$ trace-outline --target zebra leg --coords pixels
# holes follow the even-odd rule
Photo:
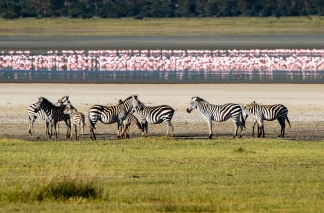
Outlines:
[[[237,136],[238,128],[239,125],[236,121],[234,124],[234,134],[233,138],[235,138]]]
[[[256,119],[253,125],[252,132],[252,139],[254,136],[254,130],[255,126],[257,123]],[[258,133],[257,131],[257,137],[259,137],[259,125],[258,124],[257,129]]]
[[[122,134],[123,124],[123,120],[119,120],[118,123],[117,138],[120,139],[122,138]]]
[[[168,123],[167,130],[167,137],[169,135],[168,132],[169,128],[170,130],[170,137],[173,137],[173,133],[174,129],[172,123],[170,123],[172,122]]]
[[[79,135],[78,131],[79,125],[77,124],[75,124],[75,128],[76,140],[79,140]]]
[[[234,138],[237,137],[238,128],[240,127],[241,133],[240,131],[240,136],[238,137],[242,137],[243,129],[243,123],[242,125],[241,121],[236,121],[238,122],[234,123],[235,127],[234,134]]]
[[[212,121],[210,120],[207,121],[209,129],[209,134],[208,138],[211,139],[212,139],[213,134],[212,131]]]
[[[65,121],[64,119],[65,125],[66,123],[67,129],[66,138],[69,138],[72,130],[71,127],[71,120],[70,119],[66,119]]]
[[[70,133],[69,140],[72,140],[73,138],[73,131],[72,130],[74,126],[74,124],[72,124]]]
[[[130,125],[131,124],[125,124],[124,137],[124,138],[129,139]]]
[[[84,123],[82,121],[80,129],[82,132],[82,138],[84,141]]]
[[[244,129],[244,125],[240,120],[239,125],[241,130],[240,135],[241,138],[243,134],[245,127]]]
[[[278,118],[278,120],[281,126],[281,134],[277,137],[284,137],[285,133],[285,119],[287,118]]]
[[[91,123],[90,125],[89,138],[92,140],[96,140],[96,137],[93,128],[94,130],[94,125],[93,127]]]
[[[142,122],[142,136],[143,138],[146,131],[146,137],[148,134],[148,123],[146,120],[143,124]]]
[[[265,137],[264,126],[263,124],[260,128],[260,136],[264,138]]]
[[[29,133],[31,134],[35,133],[34,132],[33,124],[35,120],[35,117],[31,118],[30,116],[29,118]]]
[[[50,139],[53,133],[53,121],[49,121],[49,125],[48,132],[49,139]]]
[[[55,138],[57,138],[57,129],[58,121],[54,120],[54,130]]]
[[[148,122],[146,120],[145,124],[145,128],[146,136],[148,136]]]

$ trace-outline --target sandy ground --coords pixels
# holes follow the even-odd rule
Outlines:
[[[197,110],[188,115],[185,110],[188,106],[192,96],[199,96],[214,104],[236,103],[245,104],[255,101],[264,104],[271,104],[282,103],[289,109],[289,117],[292,127],[286,129],[286,138],[293,140],[303,140],[307,141],[316,140],[322,141],[324,137],[324,86],[320,84],[57,84],[11,84],[1,83],[0,88],[0,137],[21,138],[34,141],[46,139],[44,121],[39,119],[35,123],[35,135],[28,135],[28,116],[27,109],[29,105],[38,101],[38,97],[44,96],[54,103],[64,95],[69,95],[71,103],[80,111],[86,114],[93,104],[110,105],[114,104],[115,99],[123,99],[132,94],[138,94],[141,101],[147,105],[151,106],[165,104],[172,106],[175,110],[173,121],[175,136],[179,138],[206,138],[208,134],[207,124]],[[221,123],[213,122],[214,137],[231,138],[234,127],[231,121]],[[98,139],[116,139],[116,124],[108,125],[98,123],[95,131],[98,135]],[[265,122],[266,137],[275,138],[279,133],[280,127],[277,121]],[[166,132],[166,124],[151,125],[149,129],[150,136],[163,136]],[[251,137],[252,122],[250,118],[243,137]],[[59,140],[65,140],[66,126],[61,122]],[[141,132],[134,127],[131,130],[131,137],[139,137]],[[88,140],[88,124],[85,129],[85,136]]]

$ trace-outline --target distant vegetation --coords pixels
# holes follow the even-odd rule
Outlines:
[[[241,16],[264,17],[274,16],[278,18],[282,16],[300,16],[317,15],[322,16],[324,9],[324,0],[296,0],[292,1],[278,0],[144,0],[75,0],[0,0],[0,14],[2,18],[11,19],[30,17],[59,17],[82,18],[90,18],[94,17],[107,18],[134,17],[134,19],[141,19],[144,17],[161,18],[168,17],[224,17]]]

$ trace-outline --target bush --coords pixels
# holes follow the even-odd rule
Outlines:
[[[38,201],[42,201],[47,199],[52,200],[50,199],[59,200],[67,200],[71,198],[80,198],[78,197],[86,198],[90,198],[94,199],[103,197],[102,196],[102,189],[98,189],[94,186],[92,181],[89,181],[81,179],[77,179],[67,178],[65,177],[61,179],[54,179],[47,184],[45,184],[41,186],[40,187],[39,193],[37,195],[37,199]]]
[[[144,17],[140,15],[136,15],[135,17],[134,15],[134,20],[142,20],[143,18]]]

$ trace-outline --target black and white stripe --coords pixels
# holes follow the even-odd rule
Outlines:
[[[232,103],[230,103],[222,105],[217,105],[211,104],[203,99],[197,96],[193,97],[190,103],[189,108],[187,108],[187,112],[189,113],[193,110],[197,108],[201,113],[204,118],[208,124],[209,130],[209,138],[212,138],[213,133],[212,130],[212,121],[216,121],[221,122],[225,121],[231,118],[235,126],[234,133],[234,139],[237,135],[238,127],[242,128],[241,129],[240,137],[242,137],[243,129],[244,126],[245,128],[245,123],[243,118],[242,109],[240,105]]]
[[[46,116],[46,121],[49,123],[46,125],[49,125],[48,130],[48,134],[50,139],[53,134],[53,133],[52,129],[54,125],[54,132],[56,139],[57,137],[57,124],[59,121],[63,121],[66,123],[67,127],[67,137],[69,136],[70,126],[70,119],[69,115],[64,114],[63,111],[65,107],[66,106],[56,106],[52,104],[49,100],[43,97],[40,97],[38,102],[36,103],[36,107],[38,110],[42,110],[45,112]]]
[[[124,121],[123,120],[122,129],[121,137],[124,138],[129,139],[130,126],[132,125],[136,125],[140,130],[142,130],[142,126],[138,119],[132,114],[134,112],[130,112],[126,117]],[[116,104],[121,104],[124,102],[121,99],[117,100],[116,98],[115,100]]]
[[[139,106],[135,109],[140,118],[140,121],[142,125],[142,137],[144,136],[144,132],[145,130],[147,136],[148,134],[148,123],[157,124],[161,123],[164,121],[167,125],[167,131],[166,136],[170,135],[169,134],[169,128],[171,133],[170,134],[172,138],[173,136],[173,126],[171,122],[172,119],[175,111],[171,106],[166,105],[162,105],[150,107],[151,106],[145,106],[143,103],[139,102]]]
[[[34,127],[33,125],[36,119],[39,118],[43,120],[45,120],[47,116],[46,115],[44,111],[40,109],[37,109],[37,103],[30,105],[27,110],[28,110],[29,124],[29,132],[30,134],[34,134]],[[45,126],[46,130],[45,133],[46,135],[48,131],[47,128],[47,122],[45,122]]]
[[[84,140],[84,133],[85,119],[85,115],[81,112],[79,112],[69,103],[65,105],[65,108],[63,112],[64,114],[68,114],[70,116],[71,126],[71,130],[70,139],[74,138],[73,137],[73,130],[72,132],[73,127],[75,128],[76,138],[76,140],[79,140],[80,133],[82,133],[82,137]]]
[[[132,111],[133,107],[137,107],[138,105],[137,95],[132,95],[124,100],[123,103],[112,106],[95,105],[91,107],[88,114],[90,125],[90,132],[89,136],[90,138],[95,140],[96,138],[93,129],[95,129],[95,125],[97,121],[99,121],[105,124],[119,123],[118,124],[118,137],[121,137],[122,127],[123,120],[125,120],[126,116]]]
[[[285,135],[285,126],[286,126],[285,122],[287,119],[287,121],[290,127],[291,126],[288,117],[288,110],[285,106],[281,104],[269,105],[260,105],[255,102],[248,104],[243,108],[243,111],[245,115],[245,120],[248,116],[249,115],[253,115],[254,120],[255,122],[253,126],[252,138],[254,135],[254,127],[257,122],[258,126],[258,137],[263,137],[265,136],[264,127],[264,120],[269,121],[278,120],[278,121],[281,126],[281,131],[279,136],[277,137],[284,137]]]

